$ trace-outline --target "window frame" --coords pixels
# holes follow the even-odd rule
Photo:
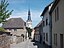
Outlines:
[[[55,12],[55,22],[59,20],[59,7],[56,7]]]
[[[43,28],[45,25],[45,21],[43,21]]]
[[[54,34],[54,45],[58,46],[57,45],[57,34]]]
[[[48,41],[48,33],[46,33],[46,41]]]
[[[48,24],[48,19],[46,19],[46,27]]]

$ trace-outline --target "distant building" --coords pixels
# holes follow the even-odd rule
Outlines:
[[[42,12],[41,16],[43,16],[43,20],[42,18],[43,22],[43,28],[42,26],[43,30],[43,42],[49,46],[51,47],[51,38],[52,40],[51,36],[51,32],[50,29],[51,31],[50,24],[50,17],[49,12],[51,8],[53,3],[50,3],[49,5],[45,7],[44,11]]]
[[[50,11],[50,15],[52,19],[52,48],[64,48],[64,0],[55,0],[53,5]]]
[[[34,33],[34,40],[38,42],[41,42],[42,40],[42,28],[43,30],[42,25],[42,19],[34,28],[35,32]]]
[[[26,27],[31,28],[32,28],[32,23],[30,11],[29,9],[28,14],[28,18],[26,22]]]
[[[40,41],[40,37],[39,30],[39,26],[37,25],[38,26],[34,27],[35,32],[34,33],[34,40],[38,42]]]
[[[33,41],[34,39],[34,35],[35,31],[36,30],[32,29],[31,37]]]
[[[24,19],[18,18],[12,18],[10,19],[5,23],[1,26],[4,28],[4,29],[12,34],[12,36],[17,36],[14,38],[18,37],[22,37],[21,36],[23,37],[24,35],[25,38],[26,34],[26,30],[25,26],[26,28],[25,23],[23,20]],[[16,40],[16,39],[15,38],[15,40]],[[23,35],[23,36],[22,36],[22,35]]]

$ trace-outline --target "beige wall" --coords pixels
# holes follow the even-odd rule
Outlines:
[[[31,33],[31,38],[34,39],[34,35],[35,31],[34,28]]]
[[[0,48],[10,48],[10,36],[4,35],[0,35]]]
[[[21,36],[21,34],[25,34],[24,35],[26,34],[26,29],[17,29],[17,31],[14,31],[14,29],[9,30],[9,29],[6,30],[11,32],[11,34]]]
[[[24,41],[26,36],[27,32],[26,34],[26,29],[17,29],[17,31],[14,31],[14,29],[8,30],[10,29],[6,29],[9,33],[10,31],[12,35],[11,38],[11,43],[17,43],[22,42],[23,39],[21,35],[24,34]],[[18,36],[20,37],[17,37]]]
[[[52,47],[55,48],[60,48],[60,34],[63,34],[63,39],[64,37],[64,0],[60,0],[59,4],[55,7],[59,6],[57,7],[59,7],[59,19],[56,23],[55,20],[55,10],[56,8],[54,10],[52,13]],[[57,34],[57,46],[54,45],[54,34]],[[64,39],[62,40],[64,41]],[[62,43],[64,44],[64,42]],[[63,48],[64,48],[64,47],[63,46]]]

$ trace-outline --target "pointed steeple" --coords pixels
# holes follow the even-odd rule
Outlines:
[[[28,16],[32,15],[30,13],[30,8],[28,11]]]
[[[28,20],[26,21],[33,21],[31,19],[30,8],[28,11]]]
[[[32,28],[32,22],[31,17],[30,8],[28,11],[28,18],[26,22],[26,27],[31,28]]]
[[[31,28],[32,29],[31,11],[30,11],[30,2],[29,2],[29,4],[28,4],[28,17],[26,22],[26,27]],[[29,0],[30,1],[30,0]]]

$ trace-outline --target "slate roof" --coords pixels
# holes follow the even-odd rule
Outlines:
[[[51,14],[55,8],[57,4],[58,4],[60,0],[55,0],[49,13]]]
[[[25,23],[22,18],[13,18],[9,19],[5,24],[4,23],[2,27],[5,28],[24,28],[25,24]]]
[[[48,9],[51,4],[55,2],[51,2],[48,6],[45,7],[41,15],[41,16],[45,16],[44,15]]]

